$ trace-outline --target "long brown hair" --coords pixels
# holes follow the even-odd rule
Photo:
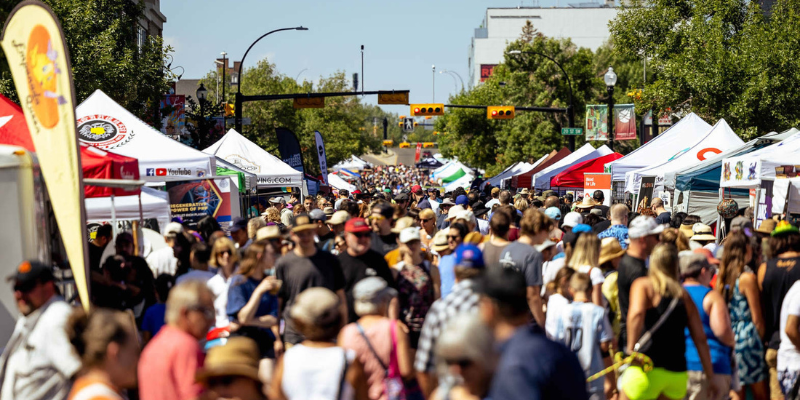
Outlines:
[[[674,244],[679,252],[681,251],[690,250],[688,239],[678,229],[674,228],[666,228],[660,235],[660,242],[665,243],[670,243]]]
[[[750,244],[748,237],[742,231],[734,231],[726,237],[724,249],[722,258],[717,276],[717,280],[715,290],[722,294],[728,301],[731,299],[736,281],[742,273],[746,264],[747,249]]]
[[[648,271],[648,275],[656,292],[664,297],[675,298],[681,296],[683,292],[679,279],[679,270],[678,266],[679,260],[677,248],[672,243],[660,243],[655,246],[650,257],[650,266]]]

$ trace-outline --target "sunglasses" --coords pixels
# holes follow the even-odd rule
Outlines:
[[[361,239],[371,237],[371,233],[367,232],[363,232],[359,233],[350,233],[359,239]]]
[[[230,256],[231,254],[232,256],[232,252],[229,250],[223,250],[225,251],[221,251],[218,255],[219,256],[225,255],[226,254]]]
[[[36,286],[38,282],[35,279],[34,281],[30,281],[25,283],[21,283],[15,284],[13,288],[15,292],[18,291],[22,293],[27,293],[33,290]]]
[[[230,386],[237,377],[233,376],[222,376],[218,377],[208,378],[208,386],[213,388],[214,387],[226,387]]]
[[[206,319],[212,320],[215,319],[215,310],[201,305],[196,305],[187,308],[187,311],[194,311],[202,313]]]
[[[449,240],[453,239],[451,240],[455,241],[460,239],[460,236],[456,235],[448,235],[446,236],[448,240]]]
[[[421,219],[419,220],[423,223],[426,223],[432,220],[431,218],[427,219]]]
[[[445,360],[446,364],[449,365],[457,365],[461,368],[464,369],[472,365],[473,363],[474,362],[468,359],[457,359],[455,360]]]
[[[323,206],[326,207],[332,207],[332,204],[330,203],[324,203]]]

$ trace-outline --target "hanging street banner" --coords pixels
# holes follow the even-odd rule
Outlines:
[[[287,128],[279,127],[281,128],[276,128],[276,132],[278,143],[278,147],[282,161],[301,173],[305,173],[300,144],[295,134]]]
[[[317,153],[319,161],[320,171],[322,178],[323,183],[328,186],[328,179],[327,160],[323,137],[319,131],[315,131],[315,137]]]
[[[636,126],[635,109],[634,104],[620,104],[618,105],[614,105],[613,110],[615,115],[614,128],[615,133],[613,138],[616,140],[632,140],[636,139]]]
[[[606,105],[586,105],[586,134],[585,141],[608,141],[607,113],[608,109]]]
[[[160,109],[172,108],[171,112],[163,116],[161,132],[175,139],[188,133],[185,127],[185,95],[165,95],[160,101]]]
[[[421,154],[422,142],[417,142],[416,146],[415,155],[415,161],[413,162],[417,163],[419,162]]]
[[[76,130],[74,89],[71,66],[61,27],[51,9],[40,1],[22,1],[11,12],[5,24],[0,40],[36,150],[39,163],[52,204],[54,214],[67,255],[82,305],[88,311],[90,304],[89,289],[87,283],[88,271],[88,242],[86,238],[86,219],[81,161]]]

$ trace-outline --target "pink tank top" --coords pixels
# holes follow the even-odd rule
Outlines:
[[[364,366],[365,374],[367,378],[369,399],[387,400],[387,396],[383,391],[383,380],[386,375],[385,371],[370,349],[354,323],[350,323],[342,329],[343,347],[355,351],[357,357]],[[395,321],[386,318],[369,326],[362,326],[374,350],[380,357],[383,364],[389,367],[390,371],[389,376],[392,377],[400,373],[397,364],[396,349],[394,349],[393,340],[394,335],[392,331],[396,325]]]

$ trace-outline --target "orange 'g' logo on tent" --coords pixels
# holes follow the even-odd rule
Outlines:
[[[23,261],[18,267],[18,272],[23,274],[26,273],[30,272],[31,268],[32,268],[30,263],[27,261]]]
[[[59,121],[58,105],[67,103],[65,99],[58,93],[57,75],[63,72],[57,64],[58,52],[53,48],[50,34],[43,25],[37,25],[32,30],[28,41],[26,63],[29,83],[31,91],[33,111],[42,126],[49,129],[54,127]]]

